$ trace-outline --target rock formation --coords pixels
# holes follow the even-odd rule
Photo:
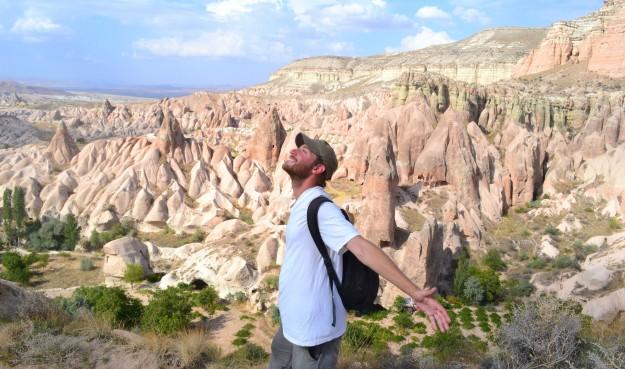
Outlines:
[[[257,161],[265,170],[269,170],[275,168],[280,152],[283,143],[286,137],[286,132],[283,126],[276,108],[272,108],[260,121],[257,126],[249,148],[249,158]]]
[[[60,165],[65,165],[69,163],[74,156],[78,154],[79,150],[76,144],[66,128],[65,124],[61,122],[58,127],[54,136],[49,144],[48,149],[52,154],[53,159]]]

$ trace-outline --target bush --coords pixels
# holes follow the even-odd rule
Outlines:
[[[439,362],[448,362],[452,360],[459,360],[461,358],[465,358],[468,360],[477,360],[479,357],[479,353],[484,351],[485,348],[481,345],[477,345],[473,340],[469,340],[465,338],[457,327],[453,327],[446,332],[438,332],[430,336],[423,337],[422,346],[428,350]]]
[[[587,256],[597,251],[597,247],[593,245],[587,245],[582,242],[583,241],[577,240],[573,243],[573,250],[575,254],[575,258],[579,261],[581,261],[585,260]]]
[[[366,314],[362,316],[365,319],[375,321],[379,321],[384,319],[388,316],[389,312],[389,311],[385,309],[381,309]]]
[[[617,231],[622,229],[622,225],[618,218],[614,217],[610,217],[608,221],[608,225],[611,231],[612,230]]]
[[[464,286],[463,294],[462,295],[465,301],[470,304],[480,304],[484,299],[484,290],[481,284],[479,279],[475,276],[471,276],[465,281]]]
[[[402,296],[397,296],[394,300],[394,301],[391,307],[391,311],[397,313],[403,312],[405,310],[406,298]]]
[[[527,266],[528,267],[532,269],[544,269],[547,265],[548,264],[547,260],[541,257],[535,257],[528,261]]]
[[[579,268],[579,264],[578,264],[576,259],[570,256],[566,255],[560,255],[555,258],[554,262],[554,266],[558,269],[575,268],[575,269]]]
[[[500,352],[495,358],[494,365],[495,369],[512,368],[551,368],[555,369],[575,367],[573,363],[578,353],[582,325],[576,308],[569,303],[563,303],[554,298],[545,298],[535,302],[528,302],[514,309],[512,315],[512,320],[508,323],[504,323],[500,329],[496,342],[500,347]]]
[[[73,293],[72,297],[73,301],[69,301],[66,305],[76,307],[85,306],[91,309],[96,316],[109,322],[113,325],[128,328],[135,326],[140,321],[143,307],[138,299],[128,297],[122,289],[118,287],[111,287],[98,286],[94,287],[80,287]]]
[[[67,250],[64,245],[65,238],[63,233],[64,229],[64,223],[56,219],[51,219],[42,224],[38,230],[29,234],[29,249],[37,251],[62,250]]]
[[[544,231],[545,234],[553,236],[557,236],[561,234],[561,232],[555,227],[551,226],[547,226]]]
[[[402,313],[398,313],[394,318],[393,316],[393,321],[397,327],[405,329],[409,329],[413,328],[414,324],[411,314],[410,314],[406,312],[400,312]]]
[[[31,277],[31,273],[27,264],[24,260],[19,254],[12,252],[8,252],[3,254],[2,255],[2,264],[4,268],[4,272],[0,274],[2,278],[25,285],[29,283]]]
[[[169,334],[184,328],[189,324],[193,317],[192,310],[192,306],[188,289],[177,287],[170,287],[165,290],[156,291],[149,303],[145,308],[141,323],[142,327],[146,330],[164,334]]]
[[[114,224],[109,231],[99,232],[94,230],[91,235],[88,242],[86,242],[85,247],[88,250],[92,251],[99,250],[107,243],[116,239],[126,236],[136,236],[136,229],[134,223],[129,221],[124,221],[124,222]]]
[[[506,269],[506,263],[502,259],[499,251],[493,249],[488,251],[486,255],[484,256],[483,261],[484,265],[495,271],[501,271]]]
[[[276,291],[278,288],[279,280],[279,276],[277,275],[266,275],[263,280],[262,282],[263,288],[269,291]]]
[[[506,298],[513,300],[522,297],[526,297],[531,295],[535,290],[535,286],[525,279],[515,279],[507,279],[505,283]]]
[[[142,265],[140,264],[128,264],[124,273],[123,279],[127,282],[133,284],[142,281],[144,278],[144,270]]]
[[[224,367],[229,368],[247,368],[262,364],[269,358],[269,354],[263,350],[263,348],[252,343],[244,344],[231,354],[224,359]]]
[[[361,321],[348,322],[346,333],[343,337],[344,343],[350,351],[359,351],[363,349],[370,349],[377,354],[388,350],[387,342],[391,341],[395,335],[388,329],[382,327],[376,323]]]
[[[422,322],[418,322],[414,324],[414,332],[420,334],[425,334],[427,331],[426,325]]]
[[[279,325],[281,321],[280,317],[280,313],[278,307],[274,304],[273,304],[268,308],[268,313],[271,319],[272,324],[275,326]]]
[[[193,305],[198,306],[202,308],[209,314],[214,314],[216,310],[219,305],[219,298],[216,290],[211,286],[207,286],[198,293],[193,294]]]
[[[83,271],[90,271],[94,269],[95,267],[93,261],[89,258],[82,258],[80,261],[80,270]]]

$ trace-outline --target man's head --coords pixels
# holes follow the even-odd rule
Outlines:
[[[295,139],[297,148],[291,151],[287,159],[282,166],[285,171],[293,178],[302,180],[312,176],[316,176],[316,184],[325,186],[325,182],[331,178],[338,165],[335,152],[332,148],[326,141],[318,139],[313,139],[299,132]]]

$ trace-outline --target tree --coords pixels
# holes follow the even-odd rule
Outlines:
[[[22,228],[27,217],[25,208],[25,204],[24,191],[22,187],[15,187],[13,195],[13,206],[12,211],[13,219],[20,230]]]
[[[124,273],[123,279],[132,285],[137,282],[139,282],[144,279],[144,270],[142,265],[140,264],[128,264]]]
[[[42,225],[40,229],[30,234],[29,239],[30,248],[37,251],[58,250],[63,246],[64,238],[63,232],[64,228],[64,224],[60,221],[55,219],[51,219]]]
[[[12,252],[8,252],[2,255],[2,264],[4,268],[4,272],[0,274],[0,278],[1,277],[7,280],[17,282],[23,285],[27,285],[30,279],[31,275],[30,271],[27,264],[24,260],[19,254]]]
[[[73,250],[77,244],[80,239],[80,228],[74,215],[70,213],[66,215],[65,220],[63,232],[64,240],[63,245],[63,249],[68,250]]]
[[[13,218],[12,217],[12,193],[11,189],[6,188],[3,194],[3,202],[2,217],[3,223],[5,227],[10,226]]]

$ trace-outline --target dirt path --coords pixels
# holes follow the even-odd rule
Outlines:
[[[206,323],[206,327],[210,332],[211,341],[216,345],[221,348],[224,355],[231,353],[238,348],[231,343],[236,338],[235,334],[245,325],[248,323],[255,325],[249,341],[260,346],[268,352],[270,351],[271,340],[277,328],[271,325],[270,320],[263,315],[258,315],[250,312],[242,306],[238,306],[230,305],[228,311],[219,311]]]

